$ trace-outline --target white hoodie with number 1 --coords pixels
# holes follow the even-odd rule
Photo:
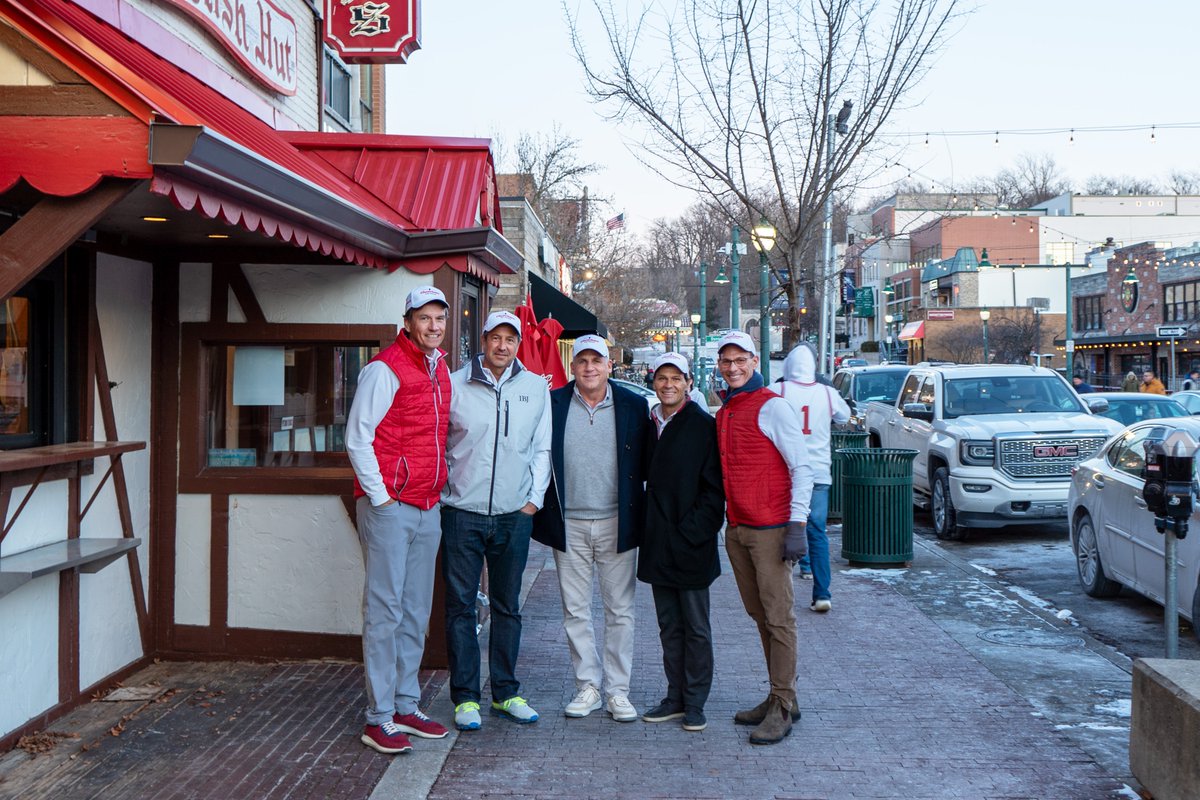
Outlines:
[[[783,371],[784,381],[769,385],[771,389],[782,397],[793,407],[802,426],[813,474],[813,482],[817,485],[831,483],[831,427],[834,422],[841,424],[848,421],[850,414],[849,408],[838,392],[831,387],[816,380],[816,354],[810,343],[803,343],[794,348],[785,359]]]

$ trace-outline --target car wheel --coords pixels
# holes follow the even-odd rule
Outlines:
[[[1084,514],[1076,521],[1073,541],[1078,576],[1081,586],[1089,596],[1100,598],[1112,597],[1119,593],[1121,584],[1108,578],[1105,574],[1099,550],[1093,521],[1089,514]]]
[[[933,477],[931,503],[930,509],[933,520],[935,534],[938,539],[960,541],[965,540],[969,533],[968,529],[957,524],[957,515],[953,503],[950,489],[948,468],[940,466],[935,472]]]

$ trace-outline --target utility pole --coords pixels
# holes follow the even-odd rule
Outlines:
[[[834,139],[836,134],[849,134],[848,123],[853,103],[847,100],[836,116],[831,113],[827,115],[825,176],[827,193],[824,226],[824,254],[823,275],[818,283],[822,291],[820,322],[818,372],[833,373],[835,332],[835,319],[833,301],[833,257],[832,230],[834,209],[833,182]]]

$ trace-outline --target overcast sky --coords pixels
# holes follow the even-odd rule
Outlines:
[[[1080,186],[1090,174],[1129,174],[1164,181],[1170,169],[1200,170],[1200,84],[1192,36],[1200,27],[1200,3],[1185,0],[980,0],[977,10],[967,17],[911,100],[912,107],[894,118],[893,135],[909,144],[900,166],[882,172],[874,182],[881,192],[909,174],[942,187],[1006,167],[1021,153],[1049,153]],[[642,231],[653,218],[675,216],[695,198],[649,172],[629,151],[637,144],[604,120],[585,94],[559,3],[548,0],[515,4],[481,0],[426,0],[422,4],[422,47],[407,64],[388,68],[387,131],[396,134],[496,137],[512,142],[520,131],[547,132],[555,124],[582,141],[583,157],[605,167],[589,181],[593,194],[613,199],[613,213],[625,211],[631,230]],[[1152,145],[1150,131],[1088,133],[1086,127],[1165,125],[1196,122],[1196,129],[1156,129]],[[998,147],[992,130],[1076,127],[1072,146],[1069,133],[1019,136],[1001,133]],[[941,131],[988,131],[980,136],[942,136]]]

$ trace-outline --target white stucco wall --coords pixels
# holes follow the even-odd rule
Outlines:
[[[233,627],[343,634],[360,634],[363,567],[358,538],[339,497],[326,496],[239,495],[230,497],[229,520],[229,569],[230,591],[228,624]]]
[[[267,266],[246,266],[244,270],[268,321],[277,323],[400,324],[403,314],[405,297],[415,287],[432,284],[432,276],[413,274],[402,270],[390,273],[384,270],[349,266]]]
[[[58,580],[55,575],[29,582],[0,600],[0,618],[3,622],[0,651],[0,732],[12,731],[58,702]]]
[[[211,501],[209,495],[179,495],[176,502],[175,571],[175,620],[176,624],[207,626],[210,622],[211,516]]]

